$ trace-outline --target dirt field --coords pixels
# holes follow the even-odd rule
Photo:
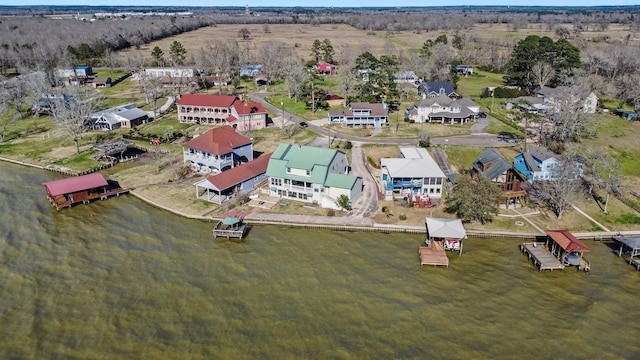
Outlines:
[[[443,32],[428,32],[416,33],[411,31],[397,32],[390,35],[383,31],[371,33],[341,24],[327,24],[316,26],[303,24],[289,25],[269,24],[269,32],[265,32],[262,24],[234,24],[209,27],[167,38],[144,45],[138,50],[132,49],[119,52],[118,55],[122,60],[132,55],[141,56],[151,61],[151,51],[156,45],[168,54],[170,44],[174,41],[180,41],[187,51],[187,63],[191,56],[196,56],[199,50],[216,41],[238,41],[241,47],[248,50],[255,57],[261,45],[270,41],[281,42],[295,50],[298,59],[309,59],[314,40],[329,39],[334,47],[337,61],[345,54],[349,58],[354,58],[367,50],[376,56],[386,54],[400,55],[419,50],[427,39],[434,39]],[[486,40],[505,40],[514,44],[519,40],[529,35],[547,36],[556,39],[554,31],[547,30],[546,24],[532,24],[517,31],[512,31],[509,24],[477,24],[473,29],[459,31],[460,36],[480,38]],[[592,40],[606,37],[615,42],[622,42],[626,36],[630,34],[631,44],[640,44],[640,35],[630,32],[627,26],[620,24],[612,24],[606,32],[583,32],[579,38],[582,43],[596,44]],[[250,40],[245,41],[238,37],[238,31],[242,28],[247,28],[251,34]],[[562,26],[572,30],[573,25],[567,24]],[[578,39],[571,39],[571,41],[577,43]]]

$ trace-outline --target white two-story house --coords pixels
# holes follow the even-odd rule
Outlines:
[[[303,202],[316,203],[325,208],[339,208],[336,202],[340,195],[345,195],[354,203],[362,192],[363,183],[361,177],[348,175],[349,168],[348,161],[345,154],[337,150],[289,144],[280,144],[271,157],[267,169],[267,175],[269,179],[269,191],[271,195]]]
[[[359,102],[355,103],[350,103],[350,110],[330,110],[328,113],[329,123],[339,123],[348,126],[373,126],[377,128],[387,124],[388,120],[388,110],[385,103],[376,103]]]
[[[251,139],[238,133],[231,126],[224,126],[212,129],[186,142],[182,145],[184,149],[183,154],[184,162],[195,169],[204,172],[219,172],[233,168],[238,165],[249,162],[253,160],[253,145]]]
[[[443,94],[425,98],[408,109],[405,115],[410,120],[417,123],[434,122],[445,124],[464,124],[475,120],[478,116],[479,110],[479,106],[469,98],[463,98],[459,99],[451,98]]]
[[[427,196],[430,198],[441,198],[443,195],[443,188],[446,183],[446,176],[434,160],[426,149],[414,147],[400,147],[401,157],[395,158],[381,158],[381,179],[385,189],[385,198],[392,199],[395,195],[403,196],[412,195]]]
[[[266,127],[267,119],[267,112],[260,103],[250,103],[242,101],[238,97],[230,95],[186,94],[181,97],[176,103],[178,114],[178,120],[183,123],[207,124],[218,125],[228,125],[241,132],[261,129]]]

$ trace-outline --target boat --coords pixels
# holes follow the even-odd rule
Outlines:
[[[569,252],[571,253],[566,254],[563,261],[564,265],[569,266],[576,266],[580,265],[580,256],[578,253],[574,252]]]
[[[239,217],[226,217],[217,223],[213,230],[214,238],[220,237],[235,238],[242,240],[248,230],[248,224],[244,222],[243,218]]]

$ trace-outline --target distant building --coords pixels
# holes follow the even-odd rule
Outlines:
[[[91,66],[87,66],[83,65],[84,66],[75,66],[77,67],[70,66],[64,67],[57,70],[57,74],[58,78],[64,79],[76,77],[79,78],[87,78],[93,75],[93,71]]]
[[[457,98],[459,96],[455,91],[451,82],[434,82],[422,81],[418,88],[418,94],[423,98],[434,97],[442,95],[453,98]]]
[[[241,76],[254,77],[258,75],[262,72],[263,66],[264,65],[256,64],[242,64],[244,65],[240,65],[240,69],[239,74]]]

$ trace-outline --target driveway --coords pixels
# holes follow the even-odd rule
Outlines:
[[[347,216],[351,217],[368,218],[372,216],[377,211],[378,205],[378,190],[376,182],[367,169],[363,151],[360,144],[356,143],[352,149],[351,171],[351,175],[360,176],[363,180],[363,189],[361,194],[357,201],[352,205],[352,209]]]

